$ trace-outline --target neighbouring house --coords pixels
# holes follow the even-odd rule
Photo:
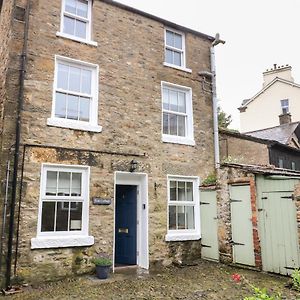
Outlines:
[[[1,206],[2,214],[1,223],[5,234],[2,238],[1,247],[2,262],[6,261],[1,270],[6,275],[6,284],[13,275],[28,282],[39,282],[89,272],[92,268],[91,258],[103,252],[113,258],[115,267],[122,265],[135,265],[147,269],[155,263],[163,265],[197,259],[201,256],[199,188],[200,182],[214,171],[214,144],[212,95],[204,92],[198,72],[211,72],[210,57],[213,37],[206,35],[110,0],[73,0],[35,1],[8,0],[3,2],[0,18],[0,65]]]
[[[290,146],[291,145],[297,146],[298,142],[298,137],[294,134],[298,131],[299,123],[296,124],[284,125],[272,128],[251,133],[243,134],[228,130],[220,129],[220,133],[219,137],[220,141],[220,153],[221,161],[226,162],[232,162],[244,164],[261,165],[265,166],[268,165],[272,165],[278,168],[282,168],[300,171],[300,149]]]
[[[276,141],[282,144],[299,149],[300,149],[300,122],[295,122],[293,123],[287,123],[277,126],[270,128],[263,129],[255,131],[247,132],[244,134],[254,137],[270,140]]]
[[[292,69],[291,66],[280,66],[274,65],[273,68],[263,73],[263,80],[264,80],[262,89],[255,95],[251,98],[243,101],[239,109],[240,113],[240,125],[242,134],[243,133],[272,127],[283,124],[278,122],[278,116],[281,116],[280,121],[286,123],[286,119],[291,119],[291,122],[296,122],[300,121],[300,84],[295,83],[291,73]]]

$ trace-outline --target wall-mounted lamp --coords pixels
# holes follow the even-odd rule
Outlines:
[[[130,172],[134,172],[137,168],[138,166],[138,162],[136,160],[132,160],[130,164],[131,165],[130,168]]]

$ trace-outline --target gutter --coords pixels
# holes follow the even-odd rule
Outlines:
[[[26,70],[27,58],[28,40],[29,24],[30,4],[30,0],[27,1],[25,12],[24,36],[22,53],[21,55],[19,83],[19,90],[17,112],[15,139],[14,166],[13,167],[12,190],[10,207],[9,230],[8,236],[7,255],[7,261],[5,278],[5,282],[6,290],[11,290],[11,278],[12,256],[13,247],[15,212],[16,201],[17,195],[18,175],[18,171],[20,151],[21,129],[21,113],[23,108],[24,96],[24,85]]]

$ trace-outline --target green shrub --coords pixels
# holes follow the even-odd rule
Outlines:
[[[203,180],[202,185],[207,186],[216,184],[217,180],[217,179],[216,175],[212,173],[213,174],[208,175],[204,181]]]
[[[111,259],[104,257],[98,257],[96,258],[95,258],[91,261],[97,266],[111,266],[112,264],[112,263]]]
[[[300,291],[300,271],[299,269],[295,269],[292,274],[292,276],[291,274],[292,280],[293,288],[297,290],[298,291]]]
[[[280,295],[278,295],[272,296],[268,295],[266,288],[260,289],[256,287],[253,287],[254,293],[254,295],[249,297],[245,297],[244,300],[280,300],[282,299]]]

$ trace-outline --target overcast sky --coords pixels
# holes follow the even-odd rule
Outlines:
[[[227,41],[225,45],[216,46],[217,80],[217,88],[221,106],[226,112],[232,114],[234,121],[231,127],[239,129],[239,113],[237,109],[243,99],[250,98],[262,88],[262,72],[272,67],[274,63],[281,65],[290,64],[293,68],[293,76],[296,82],[300,83],[300,0],[205,0],[118,0],[118,1],[187,27],[194,29],[213,36],[219,31],[221,38]]]

